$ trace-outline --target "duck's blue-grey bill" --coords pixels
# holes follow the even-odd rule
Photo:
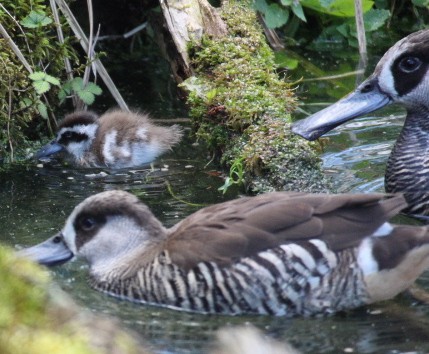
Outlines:
[[[58,234],[39,244],[19,251],[17,252],[18,256],[27,258],[32,260],[40,264],[50,266],[58,265],[66,262],[71,259],[74,255],[66,245],[63,240],[62,236]]]
[[[54,141],[51,141],[51,142],[45,145],[36,153],[35,157],[36,159],[40,159],[45,158],[65,150],[63,146]]]
[[[302,120],[295,123],[292,127],[292,131],[297,134],[308,140],[314,140],[331,130],[347,121],[374,111],[389,104],[391,101],[390,97],[381,92],[377,88],[368,92],[361,92],[359,88],[342,99],[330,106]]]

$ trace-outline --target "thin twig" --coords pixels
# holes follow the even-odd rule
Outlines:
[[[64,44],[64,37],[58,12],[57,6],[55,2],[55,0],[50,0],[50,4],[56,26],[58,39],[61,44]],[[69,81],[73,80],[74,77],[72,67],[69,58],[65,57],[64,58],[64,63],[66,71],[66,74]],[[77,99],[75,95],[72,96],[73,106],[76,107],[77,103]]]
[[[56,0],[57,4],[64,15],[84,50],[86,51],[88,47],[88,40],[82,29],[75,18],[70,9],[64,0]],[[120,107],[125,110],[129,110],[128,106],[113,82],[107,71],[99,59],[95,59],[94,63],[97,67],[98,71],[105,84]]]
[[[87,54],[90,64],[91,62],[91,66],[89,65],[87,67],[84,74],[83,81],[84,85],[87,85],[89,81],[90,72],[89,68],[90,69],[94,60],[93,41],[93,25],[94,27],[93,18],[93,11],[92,2],[91,0],[87,0],[88,11],[89,25],[89,37],[87,45],[88,45],[87,50]]]
[[[34,73],[30,65],[20,50],[9,35],[6,30],[0,22],[0,33],[5,39],[11,48],[12,50],[24,66],[30,73]]]
[[[8,108],[8,112],[7,131],[8,139],[10,150],[10,162],[13,162],[14,158],[14,150],[12,141],[11,137],[10,128],[11,117],[12,97],[12,93],[11,80],[9,77],[9,91]]]
[[[27,37],[25,32],[22,28],[20,24],[10,12],[0,3],[0,8],[2,8],[4,12],[8,15],[19,29],[21,32],[23,36],[28,52],[29,53],[33,52],[32,51],[28,42]],[[32,65],[34,68],[34,64],[32,61]],[[30,59],[31,60],[32,60],[31,56]]]
[[[366,40],[364,23],[363,19],[363,15],[362,0],[356,0],[354,1],[355,7],[355,12],[356,28],[358,36],[359,51],[361,63],[362,67],[365,67],[367,63],[368,59],[367,58],[367,45]]]
[[[362,69],[358,70],[357,70],[341,74],[327,76],[315,78],[303,79],[300,81],[303,82],[322,81],[343,78],[345,77],[358,75],[364,73],[364,70]]]

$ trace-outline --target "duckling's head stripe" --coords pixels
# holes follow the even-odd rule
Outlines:
[[[94,112],[86,111],[82,112],[77,112],[70,114],[67,115],[58,126],[58,130],[61,130],[63,128],[70,128],[79,125],[88,125],[92,124],[96,122],[98,117]]]

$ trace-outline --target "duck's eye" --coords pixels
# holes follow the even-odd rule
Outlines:
[[[69,131],[64,132],[61,136],[62,138],[67,139],[71,139],[73,135],[73,133]]]
[[[81,228],[85,231],[90,231],[94,229],[97,223],[95,219],[91,217],[86,217],[80,220],[80,224]]]
[[[405,58],[401,59],[398,65],[401,70],[406,73],[410,73],[415,71],[421,67],[422,62],[419,58],[415,57],[403,57]]]

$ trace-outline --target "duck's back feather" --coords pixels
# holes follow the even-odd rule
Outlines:
[[[201,262],[215,262],[221,266],[227,266],[240,258],[254,255],[258,252],[284,244],[318,238],[326,242],[333,251],[340,251],[346,248],[358,246],[364,237],[369,236],[407,205],[402,195],[367,194],[361,195],[350,194],[334,195],[321,195],[298,193],[277,192],[255,197],[249,197],[207,207],[193,214],[169,230],[170,236],[165,246],[173,262],[184,269],[191,269]]]

